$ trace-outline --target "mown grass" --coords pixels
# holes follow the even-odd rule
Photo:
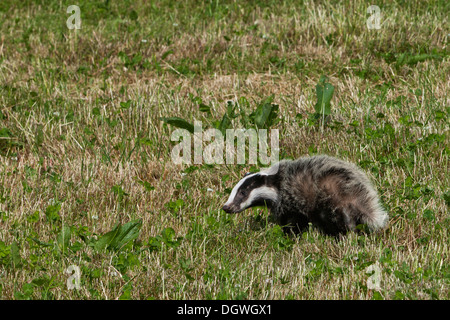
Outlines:
[[[0,2],[0,298],[5,299],[449,299],[448,207],[450,202],[449,159],[449,78],[447,1],[354,2],[350,1],[245,1],[141,1],[105,2],[78,1],[82,22],[80,31],[66,28],[67,5],[57,1]],[[297,237],[286,236],[270,220],[265,209],[252,209],[238,215],[229,215],[220,210],[233,184],[253,165],[175,165],[171,158],[173,128],[160,120],[164,117],[178,116],[192,123],[195,118],[211,125],[222,118],[230,99],[248,113],[271,95],[279,107],[277,124],[272,127],[280,130],[280,157],[287,158],[326,153],[357,163],[371,176],[390,215],[390,224],[384,232],[367,236],[350,234],[336,242],[313,229]],[[314,120],[315,86],[323,74],[335,88],[329,121],[319,124]],[[367,30],[367,8],[374,3],[380,7],[382,25],[380,30]],[[80,289],[68,290],[66,269],[73,264],[81,270]],[[368,287],[368,266],[378,265],[380,286],[377,290]],[[199,107],[208,105],[210,112],[202,112]],[[238,118],[230,126],[240,126]]]

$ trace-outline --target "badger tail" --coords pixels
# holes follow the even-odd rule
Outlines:
[[[375,231],[384,229],[387,227],[389,219],[388,214],[383,208],[376,198],[372,201],[372,205],[370,209],[370,212],[364,216],[363,221],[369,228],[370,230]]]

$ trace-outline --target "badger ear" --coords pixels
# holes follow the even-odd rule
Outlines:
[[[269,176],[277,174],[280,168],[280,162],[277,163],[268,168],[266,168],[260,171],[260,174],[263,175]]]
[[[280,176],[277,174],[273,174],[275,175],[265,175],[264,178],[265,185],[268,186],[279,188],[280,186]]]

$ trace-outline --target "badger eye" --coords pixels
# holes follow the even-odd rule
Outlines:
[[[240,195],[245,196],[246,194],[247,193],[243,190],[241,190],[240,193]]]

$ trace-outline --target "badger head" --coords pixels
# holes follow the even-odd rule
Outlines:
[[[266,172],[260,172],[258,173],[250,173],[245,175],[236,185],[232,190],[227,202],[224,205],[222,209],[228,213],[238,213],[250,207],[267,205],[270,206],[278,200],[278,191],[276,177],[275,175],[270,175]]]

